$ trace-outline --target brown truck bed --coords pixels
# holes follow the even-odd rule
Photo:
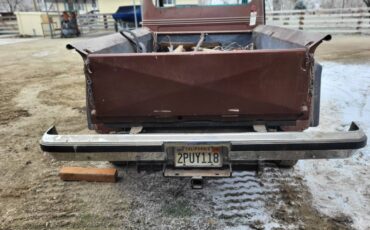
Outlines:
[[[216,176],[231,176],[233,165],[244,164],[250,161],[273,160],[284,166],[292,166],[299,159],[342,158],[352,156],[354,150],[366,145],[367,137],[354,122],[347,132],[301,132],[306,128],[318,125],[319,116],[321,67],[314,59],[315,48],[324,40],[330,40],[330,36],[264,25],[263,0],[253,0],[239,6],[176,8],[154,7],[151,0],[143,0],[143,28],[114,34],[67,46],[78,51],[83,58],[86,78],[87,113],[89,128],[103,133],[116,132],[112,134],[78,135],[59,135],[54,127],[49,129],[41,139],[41,148],[58,160],[97,160],[139,162],[143,164],[160,164],[165,176]]]
[[[302,32],[268,26],[259,26],[253,32],[208,34],[204,42],[218,43],[222,46],[235,42],[244,46],[253,43],[254,50],[243,50],[200,52],[160,52],[156,50],[154,40],[159,44],[165,41],[177,43],[192,42],[196,44],[201,34],[166,34],[156,35],[144,29],[137,30],[138,39],[146,46],[146,53],[136,53],[131,44],[121,34],[104,37],[104,42],[95,40],[95,44],[106,44],[96,50],[90,49],[95,45],[86,42],[72,46],[81,52],[87,63],[86,67],[88,107],[88,112],[91,118],[90,123],[97,126],[90,126],[98,129],[103,126],[113,129],[125,128],[135,126],[154,126],[159,124],[172,125],[202,125],[207,123],[213,126],[239,124],[251,125],[257,123],[269,126],[297,126],[301,129],[315,123],[310,115],[314,110],[313,104],[314,89],[310,87],[314,77],[314,61],[312,57],[315,48],[324,39],[330,39],[330,36],[308,35]],[[83,54],[86,49],[89,53]]]

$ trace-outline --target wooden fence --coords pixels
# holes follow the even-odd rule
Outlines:
[[[0,16],[0,35],[7,34],[18,34],[18,27],[17,20],[16,16]]]
[[[274,25],[296,29],[337,34],[370,34],[370,8],[351,8],[347,9],[331,9],[309,10],[272,11],[266,13],[266,23],[270,25]]]
[[[366,34],[370,35],[370,8],[348,8],[346,9],[330,9],[308,10],[271,11],[266,13],[266,23],[270,25],[274,25],[296,29],[337,34]],[[99,31],[115,31],[115,23],[111,14],[87,14],[78,16],[78,21],[80,29],[83,34]]]
[[[91,32],[110,31],[115,31],[115,22],[112,16],[112,14],[81,14],[83,15],[78,15],[78,22],[79,28],[82,34],[93,33]]]
[[[270,25],[274,25],[296,29],[337,34],[366,34],[370,35],[370,8],[351,8],[347,9],[330,9],[308,10],[273,11],[267,12],[266,15],[266,23]],[[115,32],[115,23],[111,14],[85,14],[78,16],[78,22],[81,33],[85,34],[93,32],[108,31]],[[19,34],[16,16],[4,16],[0,18],[0,34]]]

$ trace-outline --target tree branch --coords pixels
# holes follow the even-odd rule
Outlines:
[[[10,12],[14,12],[17,8],[18,6],[21,2],[21,0],[6,0],[1,2],[3,2],[3,4],[7,5],[7,8],[8,6]]]

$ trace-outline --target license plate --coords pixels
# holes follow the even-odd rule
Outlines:
[[[175,166],[178,167],[222,167],[222,146],[202,145],[190,145],[188,146],[178,146],[174,148],[175,160]]]

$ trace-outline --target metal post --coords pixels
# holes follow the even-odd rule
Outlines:
[[[59,17],[61,16],[59,7],[59,3],[58,0],[55,0],[55,3],[57,8],[57,12]]]
[[[34,11],[38,11],[38,9],[37,5],[36,0],[33,0],[34,10]]]
[[[142,8],[143,4],[144,3],[142,2],[146,0],[140,0],[140,6],[141,4],[140,11],[142,19],[144,14],[143,13],[143,6]],[[156,1],[157,3],[157,0]]]
[[[85,9],[86,11],[86,15],[88,13],[87,0],[84,0]]]
[[[44,0],[44,5],[46,12],[48,22],[50,33],[51,38],[53,38],[53,34],[52,27],[50,21],[48,10],[47,3],[46,5],[46,0]]]
[[[59,22],[57,23],[60,23],[60,26],[62,30],[62,25],[61,20],[62,22],[61,17],[61,15],[59,5],[59,1],[57,0],[55,0],[55,2],[57,9],[58,18]],[[58,27],[58,24],[57,25]]]
[[[136,5],[135,0],[133,0],[134,13],[135,25],[135,29],[139,28],[138,27],[137,17],[136,12]]]
[[[108,24],[107,15],[104,14],[103,16],[104,26],[105,29],[108,29]]]

